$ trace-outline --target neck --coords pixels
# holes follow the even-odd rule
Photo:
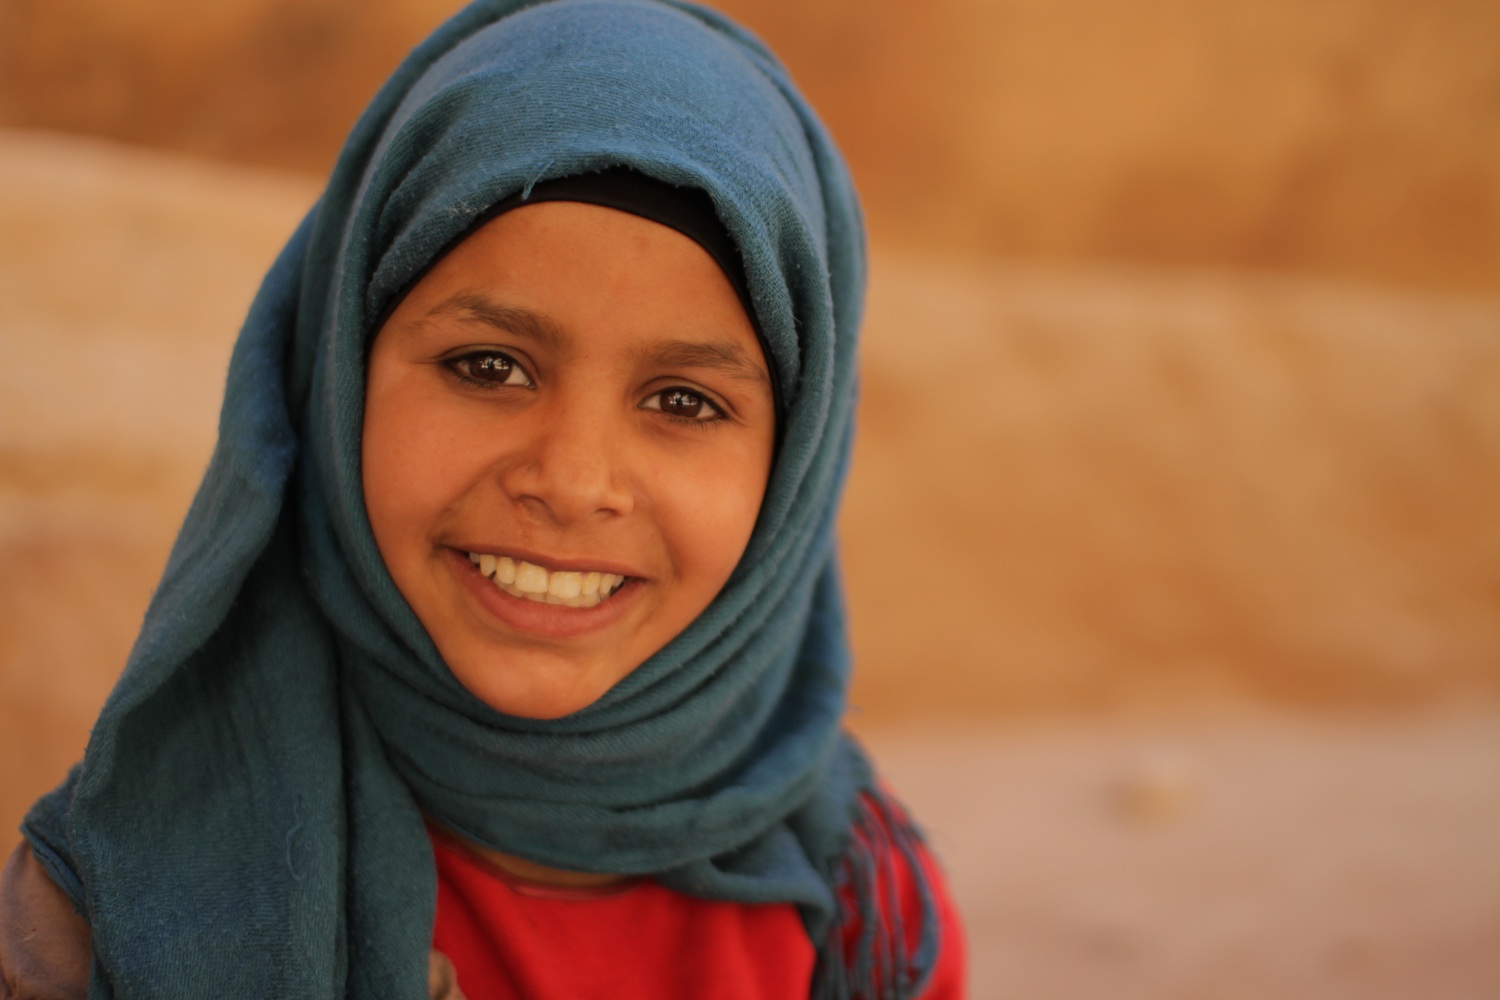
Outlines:
[[[431,824],[445,836],[459,844],[465,849],[508,874],[527,881],[567,888],[596,888],[614,886],[630,880],[632,876],[608,873],[580,872],[551,867],[483,846],[447,828]]]

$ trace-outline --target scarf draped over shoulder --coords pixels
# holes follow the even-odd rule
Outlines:
[[[875,783],[862,753],[840,730],[850,660],[832,529],[851,444],[857,332],[866,277],[862,225],[849,176],[829,137],[773,56],[755,39],[710,10],[659,0],[479,0],[420,45],[378,93],[343,148],[326,190],[267,274],[233,350],[216,448],[124,670],[72,775],[29,813],[24,830],[42,863],[89,921],[94,949],[91,997],[199,997],[221,992],[283,998],[425,996],[436,881],[423,815],[482,844],[555,867],[647,874],[682,892],[732,901],[795,903],[821,956],[815,995],[840,996],[871,976],[869,948],[850,963],[838,947],[839,893]],[[400,295],[497,203],[543,181],[619,167],[706,193],[742,256],[747,287],[782,398],[781,442],[760,517],[744,557],[722,592],[692,625],[588,708],[557,720],[531,720],[498,714],[458,685],[384,568],[365,515],[359,463],[365,356],[372,333]],[[916,987],[937,947],[930,931],[911,966],[885,985]]]

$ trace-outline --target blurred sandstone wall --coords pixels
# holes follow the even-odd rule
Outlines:
[[[1500,290],[1500,5],[1490,0],[950,0],[729,0],[721,6],[758,32],[781,54],[845,147],[862,187],[876,236],[929,248],[1055,259],[1102,258],[1299,270],[1457,290]],[[410,46],[458,5],[447,0],[223,0],[197,5],[168,0],[0,0],[0,123],[81,131],[243,162],[324,172],[360,107]]]

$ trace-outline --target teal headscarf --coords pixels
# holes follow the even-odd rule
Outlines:
[[[422,814],[487,846],[571,870],[650,874],[675,889],[715,899],[796,903],[820,956],[817,995],[836,996],[874,975],[897,996],[918,985],[937,947],[932,917],[912,968],[866,939],[851,970],[840,943],[839,882],[850,879],[862,919],[874,921],[873,881],[852,830],[867,819],[874,781],[862,754],[840,731],[849,661],[831,531],[851,445],[857,335],[865,274],[862,225],[848,174],[829,138],[770,52],[741,30],[704,8],[654,0],[480,0],[450,20],[404,62],[354,128],[321,199],[268,273],[233,352],[216,450],[129,659],[78,768],[28,815],[25,831],[42,861],[88,919],[96,951],[91,996],[424,997],[436,882]],[[715,601],[690,627],[591,706],[559,720],[529,720],[496,713],[459,686],[385,570],[366,519],[359,464],[366,348],[378,321],[419,275],[501,201],[538,183],[618,167],[707,193],[743,258],[746,282],[784,404],[781,445],[756,529],[738,569]]]

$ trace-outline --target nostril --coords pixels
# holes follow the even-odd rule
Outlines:
[[[502,474],[502,485],[508,495],[532,517],[545,517],[556,522],[570,522],[603,515],[615,515],[627,512],[633,505],[633,496],[615,462],[610,459],[611,448],[605,444],[584,452],[574,449],[552,449],[539,452],[528,461],[515,463]]]

